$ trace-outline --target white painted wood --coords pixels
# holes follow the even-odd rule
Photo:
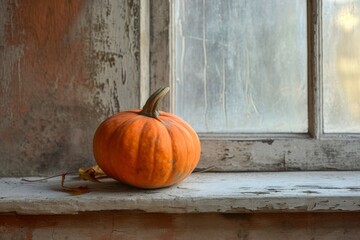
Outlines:
[[[289,172],[247,173],[194,173],[179,185],[164,189],[146,190],[141,190],[126,186],[110,179],[105,180],[101,183],[93,183],[81,181],[75,177],[67,177],[65,184],[69,186],[80,186],[86,185],[90,188],[90,192],[82,195],[73,196],[61,191],[60,178],[52,179],[45,182],[28,183],[22,181],[18,178],[1,178],[0,183],[0,213],[34,214],[69,214],[92,211],[129,210],[136,210],[148,212],[181,213],[206,212],[238,213],[247,212],[310,212],[333,211],[360,211],[360,172]]]
[[[140,0],[140,32],[139,36],[140,40],[140,50],[139,48],[140,54],[140,106],[138,107],[143,107],[150,94],[149,92],[150,84],[150,62],[149,64],[150,58],[150,6],[148,0]]]
[[[322,19],[321,15],[322,5],[322,1],[312,0],[307,0],[307,13],[308,53],[308,115],[309,135],[315,139],[319,139],[322,134],[322,113],[321,109],[322,99],[321,76],[322,68],[321,63],[322,55],[321,51],[322,51],[321,45],[322,37]]]
[[[96,92],[96,100],[101,101],[101,105],[108,116],[117,112],[140,107],[140,77],[141,71],[145,71],[141,69],[140,50],[140,5],[139,1],[131,1],[127,2],[121,1],[89,1],[89,15],[85,21],[91,22],[92,30],[90,33],[91,55],[89,57],[91,74],[91,78],[94,78],[95,84],[100,90]]]
[[[296,138],[292,139],[288,138],[271,140],[271,138],[266,140],[201,140],[202,152],[201,159],[197,168],[204,169],[211,167],[216,171],[290,171],[299,170],[303,171],[326,170],[360,170],[360,141],[355,139],[349,140],[335,140],[337,139],[327,140],[302,139]]]

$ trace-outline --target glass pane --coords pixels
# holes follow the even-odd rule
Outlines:
[[[328,133],[351,132],[360,132],[360,0],[328,0],[323,2],[323,92],[324,98],[323,102],[324,112],[324,131]]]
[[[307,57],[306,0],[222,0],[175,0],[175,87],[176,91],[175,112],[187,121],[199,132],[307,132],[308,128],[307,111]]]

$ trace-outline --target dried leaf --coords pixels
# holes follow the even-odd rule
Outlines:
[[[96,165],[86,169],[82,169],[81,167],[78,171],[79,175],[80,178],[84,180],[88,180],[94,182],[101,182],[97,179],[104,177],[106,177],[105,173],[102,170],[98,165]]]
[[[88,193],[90,191],[88,187],[86,186],[72,187],[68,187],[64,185],[65,181],[65,179],[66,173],[61,175],[62,179],[61,180],[61,186],[63,191],[66,192],[67,192],[73,195],[78,195]]]

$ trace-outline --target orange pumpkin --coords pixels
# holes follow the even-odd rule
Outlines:
[[[173,114],[157,110],[158,103],[168,92],[170,88],[161,88],[151,95],[144,106],[142,110],[131,110],[118,113],[110,117],[100,124],[95,133],[93,141],[93,146],[94,156],[98,165],[109,176],[124,183],[141,188],[157,188],[169,186],[178,183],[187,177],[195,169],[200,157],[200,142],[196,133],[185,121]]]

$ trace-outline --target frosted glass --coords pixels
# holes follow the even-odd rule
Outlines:
[[[336,133],[347,132],[360,133],[360,0],[339,0],[323,1],[323,85],[324,131],[328,133]]]
[[[307,107],[307,51],[306,0],[180,0],[176,0],[174,13],[175,31],[175,105],[175,112],[186,120],[199,132],[304,132],[308,132]]]

